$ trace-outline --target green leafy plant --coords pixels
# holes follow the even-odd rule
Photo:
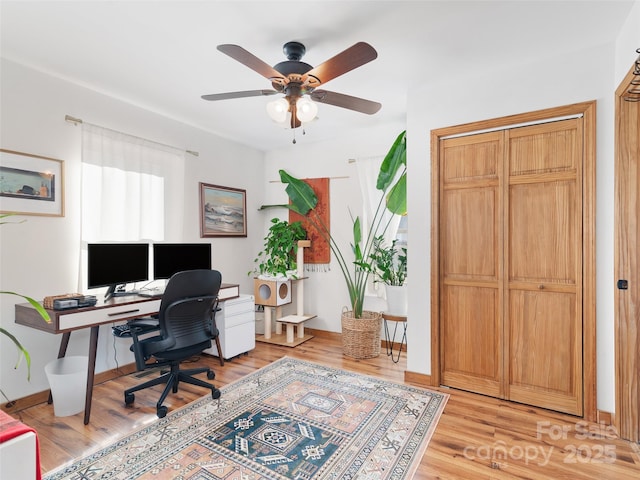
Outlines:
[[[359,216],[353,219],[353,242],[350,247],[354,258],[351,262],[347,260],[340,247],[330,233],[329,228],[315,209],[318,199],[312,188],[303,180],[293,177],[283,170],[279,170],[281,181],[288,185],[285,189],[291,203],[280,205],[265,205],[260,208],[284,207],[306,216],[309,222],[329,245],[343,274],[349,294],[351,307],[355,318],[362,318],[363,306],[367,281],[372,269],[368,262],[373,249],[375,238],[384,234],[390,224],[392,216],[385,220],[385,209],[398,216],[407,214],[406,189],[406,131],[403,131],[396,139],[383,161],[377,179],[376,188],[382,193],[370,226],[363,238]]]
[[[254,261],[258,266],[252,271],[248,272],[248,275],[256,275],[287,276],[289,272],[297,270],[297,259],[298,241],[306,239],[307,234],[300,221],[290,223],[285,220],[281,220],[277,218],[273,218],[268,233],[264,238],[264,242],[263,249],[258,253],[258,257]]]
[[[27,366],[27,380],[30,380],[31,357],[26,349],[15,336],[4,328],[0,327],[0,332],[10,339],[16,347],[18,352],[18,357],[14,368],[17,369],[20,365],[23,357]],[[39,302],[31,298],[14,292],[6,291],[0,291],[0,294],[13,295],[23,298],[30,303],[47,323],[51,322],[49,315]],[[4,219],[14,214],[4,214],[0,216],[0,224],[19,223],[25,222],[24,220],[17,222],[8,222]],[[0,388],[0,394],[8,401],[10,400]]]
[[[374,239],[372,252],[369,257],[371,261],[368,266],[370,267],[376,281],[390,286],[400,286],[404,285],[407,275],[407,247],[398,247],[396,238],[390,244],[385,246],[383,236],[379,236]]]

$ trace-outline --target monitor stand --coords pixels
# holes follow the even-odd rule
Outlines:
[[[124,291],[126,284],[116,284],[110,286],[107,291],[104,298],[105,301],[113,297],[131,296],[140,294],[137,290]]]

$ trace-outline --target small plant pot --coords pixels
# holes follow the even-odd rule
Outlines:
[[[396,315],[406,316],[407,314],[408,303],[407,286],[405,285],[399,286],[385,285],[385,289],[387,302],[387,312]]]

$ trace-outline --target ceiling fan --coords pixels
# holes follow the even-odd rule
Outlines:
[[[291,41],[282,46],[287,59],[272,67],[240,46],[231,44],[218,45],[217,49],[255,71],[270,81],[273,89],[254,90],[202,95],[203,100],[215,101],[238,98],[284,94],[281,98],[267,105],[267,111],[271,118],[278,122],[283,123],[289,119],[290,128],[295,129],[316,117],[317,106],[313,101],[343,108],[371,115],[379,111],[381,107],[380,103],[331,91],[316,89],[321,85],[377,58],[377,52],[372,46],[364,42],[357,43],[314,68],[301,60],[307,49],[301,42]]]

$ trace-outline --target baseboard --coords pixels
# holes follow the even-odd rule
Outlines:
[[[305,327],[305,332],[307,332],[317,337],[332,339],[339,339],[341,338],[341,334],[337,332],[333,332],[329,331],[310,328]]]
[[[614,416],[615,415],[610,412],[606,412],[601,410],[597,410],[596,416],[597,420],[598,423],[610,426],[614,424]]]
[[[47,390],[35,393],[9,402],[4,404],[0,405],[1,410],[9,414],[13,414],[30,407],[47,402],[49,397],[49,390]],[[96,374],[94,378],[94,386],[118,377],[132,373],[136,371],[135,363],[130,363],[107,371]]]
[[[433,386],[432,383],[432,379],[431,375],[414,372],[406,371],[404,373],[404,380],[405,382],[413,384],[424,387],[429,387]]]
[[[338,340],[342,337],[340,332],[332,332],[328,331],[309,328],[305,328],[305,332],[307,332],[315,336],[323,338],[328,338]],[[405,354],[407,350],[407,344],[401,344],[398,342],[393,342],[393,348],[394,352],[398,351],[402,345],[402,350]],[[382,339],[381,342],[381,347],[386,349],[387,345],[386,340]]]

